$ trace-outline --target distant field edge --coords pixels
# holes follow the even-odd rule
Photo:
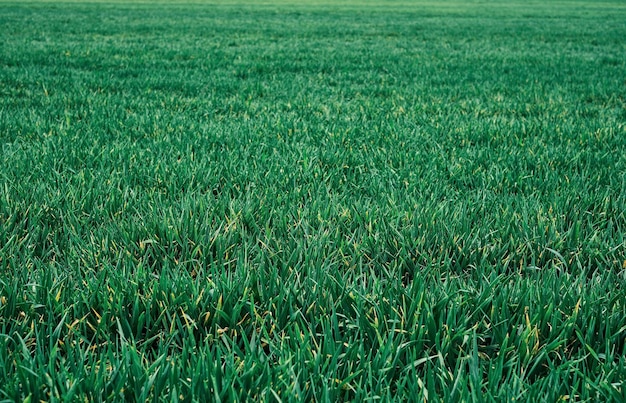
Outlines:
[[[418,0],[342,0],[337,1],[329,0],[129,0],[26,0],[20,1],[8,0],[0,0],[0,4],[4,5],[45,4],[99,4],[150,5],[214,5],[219,6],[223,5],[242,6],[289,6],[297,7],[301,6],[348,7],[385,8],[417,8],[469,9],[497,7],[516,8],[563,8],[567,9],[573,7],[589,9],[603,9],[608,8],[626,9],[626,1],[619,0],[605,1],[573,0],[546,1],[532,0],[528,1],[486,0],[463,1],[455,0],[428,1]]]

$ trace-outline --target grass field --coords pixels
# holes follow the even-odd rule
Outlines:
[[[274,1],[259,3],[0,2],[0,401],[115,400],[408,401],[626,401],[626,5],[622,2],[374,2],[321,3]]]

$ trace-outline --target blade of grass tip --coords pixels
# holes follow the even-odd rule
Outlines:
[[[597,362],[602,363],[598,355],[591,347],[586,341],[581,333],[577,328],[575,332],[578,338],[581,343],[585,348]]]
[[[150,390],[151,390],[154,383],[159,374],[161,367],[157,367],[153,374],[152,374],[148,377],[147,382],[142,385],[142,389],[139,401],[143,401],[145,402],[149,400],[148,398],[150,394]]]
[[[567,261],[563,256],[562,254],[552,248],[546,247],[545,249],[554,254],[563,265],[563,269],[567,269]]]
[[[475,330],[474,328],[472,336],[472,350],[469,359],[469,365],[470,385],[472,396],[473,401],[479,401],[479,396],[481,396],[481,378],[479,368],[480,370],[480,359],[478,353],[478,349],[476,328]]]
[[[411,369],[412,368],[416,369],[425,363],[439,357],[439,354],[438,354],[430,356],[424,357],[423,357],[414,361],[411,365],[404,369],[407,371]]]
[[[62,329],[68,314],[68,312],[65,312],[63,316],[55,328],[52,334],[52,339],[51,341],[54,345],[59,340],[61,332]]]

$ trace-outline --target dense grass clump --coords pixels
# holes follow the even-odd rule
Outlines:
[[[626,9],[621,2],[516,3],[503,0],[484,3],[369,2],[289,4],[279,1],[261,4],[0,2],[0,400],[193,400],[334,401],[338,400],[549,401],[626,401],[626,22]]]

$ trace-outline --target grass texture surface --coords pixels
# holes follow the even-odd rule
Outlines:
[[[320,2],[276,1],[257,3],[0,2],[0,400],[361,401],[626,401],[626,8],[623,2]]]

